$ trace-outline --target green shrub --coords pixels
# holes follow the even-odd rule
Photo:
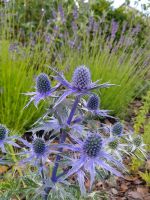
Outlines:
[[[149,135],[150,129],[150,120],[148,114],[149,116],[150,108],[150,91],[148,91],[146,95],[143,98],[143,104],[137,114],[135,121],[134,127],[136,132],[140,132],[140,129],[143,129],[144,133],[143,134],[143,138],[146,144],[148,144],[147,148],[150,149],[150,133]]]

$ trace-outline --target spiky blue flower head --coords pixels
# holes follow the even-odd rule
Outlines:
[[[33,142],[33,149],[36,154],[43,154],[45,152],[46,146],[45,141],[41,138],[36,138]]]
[[[72,79],[72,83],[74,87],[80,90],[83,90],[88,88],[91,83],[91,74],[88,68],[84,66],[80,66],[76,68],[73,75]]]
[[[112,134],[115,136],[121,136],[123,132],[123,125],[119,122],[115,123],[112,127]]]
[[[28,103],[26,104],[25,108],[29,106],[29,104],[33,101],[35,106],[37,107],[37,106],[40,101],[45,99],[50,96],[53,97],[56,97],[54,96],[53,96],[53,92],[54,92],[59,88],[60,84],[57,84],[55,87],[51,88],[51,85],[48,75],[44,73],[41,73],[41,74],[37,76],[36,81],[36,90],[35,92],[31,92],[23,93],[23,94],[31,96],[31,97]]]
[[[88,137],[87,138],[84,143],[83,148],[84,153],[91,158],[92,157],[97,157],[101,149],[102,145],[102,140],[100,135],[96,134],[95,134],[93,135],[92,135]]]
[[[42,94],[44,94],[50,92],[51,88],[51,86],[49,78],[47,75],[48,74],[42,73],[37,77],[36,82],[36,87],[38,92]]]
[[[0,141],[4,140],[5,139],[7,134],[7,130],[5,126],[1,125],[0,126]]]
[[[47,141],[45,141],[44,136],[46,135],[44,135],[41,137],[36,136],[36,134],[34,134],[32,143],[27,142],[29,141],[21,140],[24,144],[24,145],[28,147],[28,149],[26,150],[24,150],[23,155],[27,155],[28,156],[24,159],[20,161],[20,164],[31,163],[29,164],[35,166],[39,168],[39,163],[41,166],[40,162],[42,161],[43,168],[45,165],[45,163],[50,162],[52,162],[49,159],[49,155],[52,153],[59,153],[58,151],[54,150],[53,151],[53,146],[51,144],[51,140]]]
[[[109,171],[117,176],[121,176],[122,178],[122,174],[110,165],[111,163],[120,170],[125,168],[121,161],[119,159],[119,161],[110,153],[105,149],[105,145],[103,144],[106,144],[99,134],[91,133],[90,132],[86,139],[82,138],[76,138],[76,136],[70,134],[71,138],[78,144],[72,144],[74,145],[68,144],[63,144],[58,147],[63,147],[68,149],[74,152],[77,152],[79,156],[74,162],[74,158],[70,158],[68,159],[73,161],[71,163],[70,161],[71,169],[63,176],[65,177],[60,178],[59,181],[64,180],[75,173],[77,174],[80,185],[80,188],[83,193],[85,191],[84,184],[84,175],[81,170],[89,172],[90,176],[90,190],[91,188],[95,178],[96,172],[96,167],[100,167],[105,170]]]
[[[90,69],[83,65],[80,65],[82,66],[77,67],[74,72],[72,77],[72,81],[70,82],[67,81],[63,74],[54,69],[50,67],[50,69],[54,71],[56,74],[56,76],[54,76],[55,81],[56,80],[62,85],[66,88],[65,92],[60,96],[56,102],[54,107],[55,107],[63,101],[68,96],[73,94],[74,95],[77,97],[79,96],[80,97],[84,95],[88,95],[91,94],[91,91],[97,89],[103,88],[107,88],[111,86],[113,86],[113,84],[106,83],[102,84],[98,84],[99,80],[95,81],[97,82],[92,82],[91,77]]]
[[[87,104],[87,108],[90,110],[97,110],[99,107],[100,103],[100,99],[98,95],[95,94],[90,97],[89,98]]]
[[[16,139],[19,139],[19,137],[15,136],[8,136],[9,131],[7,127],[5,125],[1,124],[0,125],[0,148],[3,153],[6,153],[5,144],[9,144],[14,146],[18,148],[19,148],[21,147],[12,140]]]

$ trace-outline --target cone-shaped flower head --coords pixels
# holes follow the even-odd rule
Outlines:
[[[89,135],[85,138],[87,139],[82,138],[82,139],[77,138],[73,135],[71,135],[72,139],[78,144],[69,145],[67,144],[63,144],[59,147],[63,147],[69,149],[74,152],[77,152],[79,156],[78,157],[74,162],[74,158],[70,158],[68,159],[73,161],[71,163],[70,161],[71,168],[64,176],[58,180],[60,181],[64,180],[75,173],[77,174],[78,180],[80,183],[80,188],[83,194],[84,191],[85,193],[85,189],[84,182],[85,174],[81,173],[82,171],[84,172],[85,171],[89,172],[90,176],[90,190],[95,179],[96,171],[96,167],[100,167],[105,170],[109,171],[117,176],[121,176],[122,178],[122,174],[110,165],[111,163],[116,167],[121,170],[121,169],[125,169],[124,166],[121,161],[116,160],[112,154],[107,152],[107,151],[104,147],[105,142],[98,133],[90,133],[89,131]]]
[[[138,136],[133,139],[133,144],[137,147],[141,146],[142,142],[142,140],[140,136]]]
[[[12,140],[17,139],[19,139],[19,137],[15,136],[8,136],[9,131],[5,125],[0,124],[0,151],[3,151],[1,152],[6,153],[5,144],[9,144],[14,146],[18,148],[19,148],[21,147]]]
[[[41,138],[36,138],[33,142],[33,149],[36,154],[43,154],[45,152],[46,146],[44,140]]]
[[[89,97],[87,104],[87,108],[90,110],[97,110],[98,109],[100,104],[100,100],[98,96],[94,94],[95,95],[91,95],[93,96]]]
[[[123,132],[123,125],[119,122],[115,123],[112,127],[112,134],[115,136],[121,136]]]
[[[118,141],[116,140],[109,142],[109,145],[108,143],[109,148],[113,150],[117,149],[118,145]]]
[[[23,144],[29,148],[25,150],[22,153],[22,155],[27,155],[27,157],[25,159],[21,160],[20,164],[31,163],[29,164],[35,166],[39,168],[39,163],[41,166],[40,162],[42,161],[43,168],[44,167],[46,162],[52,162],[49,159],[49,155],[52,153],[58,153],[58,151],[52,149],[51,142],[51,140],[45,141],[44,136],[44,135],[41,137],[36,136],[36,134],[34,134],[33,137],[33,141],[34,142],[30,143],[24,140],[21,142],[25,143]]]
[[[45,73],[42,73],[37,77],[36,82],[36,87],[38,92],[42,94],[44,94],[50,92],[51,88],[50,81],[48,77]]]
[[[95,81],[97,82],[92,82],[91,77],[90,69],[83,65],[77,67],[74,72],[72,77],[72,81],[70,82],[67,81],[63,74],[64,73],[56,72],[58,71],[50,67],[50,69],[54,71],[56,74],[56,76],[54,76],[54,79],[58,81],[61,85],[63,85],[66,89],[56,102],[54,107],[55,107],[63,101],[68,96],[73,94],[76,96],[90,95],[92,94],[91,91],[97,89],[103,88],[107,88],[111,86],[113,86],[113,84],[106,83],[102,84],[98,84],[99,80]]]
[[[92,135],[88,137],[85,141],[83,146],[83,150],[86,155],[91,158],[93,157],[97,157],[98,156],[102,146],[102,141],[101,136],[94,134],[96,135]]]
[[[2,125],[0,125],[0,141],[4,140],[6,136],[7,132],[6,128]]]
[[[53,96],[53,92],[55,92],[58,88],[60,85],[61,84],[57,84],[55,87],[51,88],[51,85],[48,75],[44,73],[42,73],[38,75],[36,79],[36,91],[34,92],[28,92],[23,94],[31,96],[30,100],[25,107],[25,108],[29,106],[29,104],[33,101],[35,106],[37,107],[38,103],[42,100],[43,100],[48,97],[50,97],[48,96],[55,97]]]
[[[91,76],[90,72],[88,68],[84,66],[79,66],[81,67],[77,67],[74,72],[72,79],[72,83],[74,87],[80,90],[83,90],[88,88],[91,83]]]
[[[109,110],[102,110],[98,107],[100,107],[100,99],[98,95],[94,94],[92,94],[89,98],[86,104],[85,105],[86,109],[91,113],[93,114],[91,115],[101,116],[99,117],[104,117],[115,118],[113,117],[110,115],[109,114]]]

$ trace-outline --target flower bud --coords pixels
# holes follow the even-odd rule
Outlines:
[[[44,94],[50,91],[51,89],[50,81],[48,76],[46,74],[42,73],[37,77],[36,82],[36,86],[37,90],[39,93]]]
[[[4,140],[6,136],[7,132],[6,128],[2,125],[0,125],[0,141]]]
[[[123,132],[123,125],[119,122],[115,123],[112,127],[112,134],[115,136],[120,136]]]
[[[89,97],[87,104],[87,108],[90,110],[97,110],[99,108],[100,100],[98,96],[94,94],[95,95],[91,95],[93,96]]]
[[[110,149],[115,150],[116,150],[118,146],[118,142],[119,141],[115,140],[111,142],[110,141],[108,145]]]
[[[41,138],[36,138],[33,142],[33,149],[36,154],[43,154],[45,152],[45,148],[46,148],[44,140]]]
[[[137,147],[138,147],[142,144],[142,140],[140,136],[138,136],[133,139],[133,144]]]

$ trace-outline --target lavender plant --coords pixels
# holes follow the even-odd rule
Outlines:
[[[75,69],[72,78],[72,82],[67,81],[63,74],[53,69],[57,76],[52,76],[58,82],[57,86],[52,89],[48,75],[41,73],[36,80],[36,92],[30,93],[34,95],[27,105],[33,101],[36,107],[40,100],[53,97],[53,103],[43,116],[36,122],[31,130],[33,134],[33,140],[31,143],[21,138],[19,140],[23,143],[25,148],[19,154],[22,159],[19,161],[19,165],[29,165],[37,169],[37,174],[40,178],[38,192],[43,200],[47,200],[53,191],[57,191],[58,186],[64,185],[69,185],[72,176],[75,175],[76,180],[79,184],[81,195],[86,196],[87,188],[85,187],[86,179],[89,178],[90,182],[89,192],[91,192],[93,184],[97,176],[101,171],[109,173],[123,178],[127,170],[123,163],[123,157],[129,155],[134,155],[135,150],[139,150],[145,153],[144,146],[145,146],[140,137],[134,138],[132,134],[126,133],[123,126],[119,121],[111,126],[101,123],[100,127],[91,128],[88,124],[88,119],[87,115],[89,111],[93,114],[101,115],[104,117],[110,118],[111,116],[107,114],[107,111],[102,111],[99,109],[100,103],[100,98],[92,91],[113,86],[115,85],[109,83],[99,84],[97,80],[94,84],[91,79],[91,74],[89,68],[85,66],[80,66]],[[0,145],[6,136],[7,132],[5,127],[1,124],[0,129]],[[40,131],[44,131],[41,138],[38,133]],[[107,136],[103,135],[101,131],[107,131]],[[11,142],[11,144],[17,147],[18,146]],[[89,97],[87,101],[85,95]]]

